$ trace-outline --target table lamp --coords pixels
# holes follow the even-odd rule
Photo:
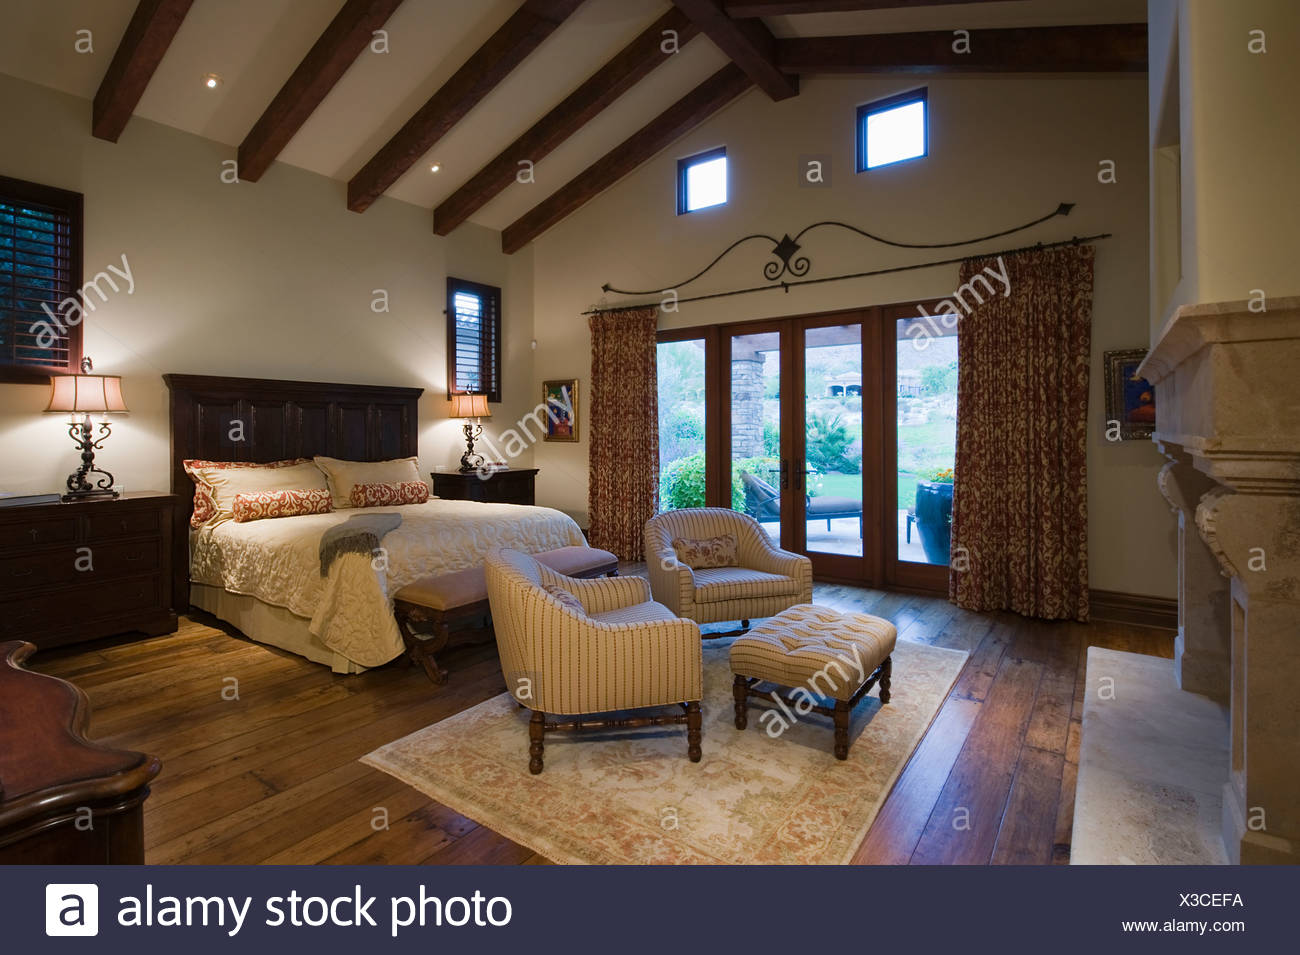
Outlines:
[[[68,413],[70,417],[69,432],[81,453],[82,462],[78,470],[67,478],[67,492],[61,497],[64,502],[92,499],[119,497],[118,492],[113,489],[114,479],[112,474],[96,467],[94,461],[94,451],[99,449],[112,431],[107,420],[100,422],[98,439],[92,436],[91,413],[128,413],[123,397],[120,376],[91,375],[93,364],[88,356],[81,361],[82,374],[54,376],[51,380],[51,397],[46,413]],[[87,477],[98,474],[102,476],[92,484]]]
[[[461,457],[460,472],[467,473],[477,470],[484,462],[483,456],[474,452],[474,442],[482,433],[481,418],[490,417],[486,394],[456,394],[451,396],[452,403],[450,417],[465,419],[463,427],[467,445],[467,449]]]

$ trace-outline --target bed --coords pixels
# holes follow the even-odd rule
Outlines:
[[[192,458],[260,463],[320,455],[359,461],[380,461],[417,454],[417,401],[423,389],[170,374],[163,377],[170,391],[172,489],[183,501],[176,514],[173,597],[178,610],[193,604],[232,625],[251,638],[329,666],[336,672],[356,672],[390,661],[404,650],[391,610],[391,593],[421,576],[448,573],[480,564],[488,551],[501,546],[533,552],[586,543],[579,527],[569,516],[548,508],[433,499],[425,503],[370,509],[401,514],[403,523],[384,538],[382,559],[351,553],[335,562],[327,578],[320,578],[319,543],[322,532],[360,512],[354,509],[242,523],[227,521],[195,530],[189,526],[195,486],[180,462]]]

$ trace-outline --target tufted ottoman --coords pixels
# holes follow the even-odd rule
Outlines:
[[[785,720],[776,708],[763,712],[776,714],[766,729],[774,737],[803,715],[813,711],[834,717],[834,753],[837,759],[846,760],[849,747],[849,726],[852,709],[879,681],[881,703],[890,702],[891,655],[898,635],[895,626],[885,619],[861,613],[844,613],[805,603],[789,609],[763,622],[733,643],[730,650],[736,729],[747,728],[747,697],[769,699],[784,711]],[[762,682],[793,690],[791,695],[761,692],[755,687]],[[834,709],[818,703],[818,698],[834,699]]]

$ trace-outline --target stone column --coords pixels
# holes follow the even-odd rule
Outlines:
[[[763,419],[764,377],[764,357],[761,352],[753,351],[742,353],[737,349],[733,354],[731,365],[731,432],[733,461],[762,455],[764,450]]]
[[[1229,702],[1230,676],[1230,584],[1217,559],[1196,530],[1196,510],[1203,496],[1219,485],[1193,466],[1191,457],[1179,445],[1163,441],[1159,447],[1170,460],[1158,477],[1159,489],[1178,517],[1178,634],[1175,645],[1175,672],[1180,688],[1204,695],[1227,706]]]
[[[1221,486],[1205,496],[1197,510],[1197,526],[1214,555],[1231,574],[1231,760],[1229,780],[1224,791],[1223,820],[1225,845],[1231,862],[1296,864],[1300,856],[1300,688],[1297,684],[1300,655],[1300,482],[1272,488],[1273,493],[1238,493]]]

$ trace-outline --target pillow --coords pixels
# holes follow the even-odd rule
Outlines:
[[[546,585],[544,588],[546,592],[555,598],[564,606],[568,609],[585,616],[586,614],[585,608],[579,599],[569,591],[556,585]]]
[[[182,462],[186,472],[195,483],[195,503],[190,525],[196,528],[232,517],[234,497],[240,493],[258,493],[266,491],[319,489],[328,487],[324,477],[309,459],[294,459],[268,463],[228,462],[191,459]]]
[[[332,509],[331,496],[327,488],[317,488],[239,493],[235,495],[232,508],[233,519],[238,522],[312,514],[329,513]]]
[[[422,481],[376,484],[357,484],[353,486],[350,495],[350,505],[358,508],[410,504],[423,504],[429,500],[430,494],[428,486]]]
[[[716,537],[702,540],[682,538],[673,539],[671,544],[679,561],[694,569],[705,569],[738,566],[738,538],[730,533]]]
[[[314,460],[315,464],[324,474],[333,497],[333,506],[337,509],[354,507],[351,500],[352,488],[358,484],[395,484],[421,481],[416,457],[411,457],[378,462],[362,462],[341,460],[318,455]]]

